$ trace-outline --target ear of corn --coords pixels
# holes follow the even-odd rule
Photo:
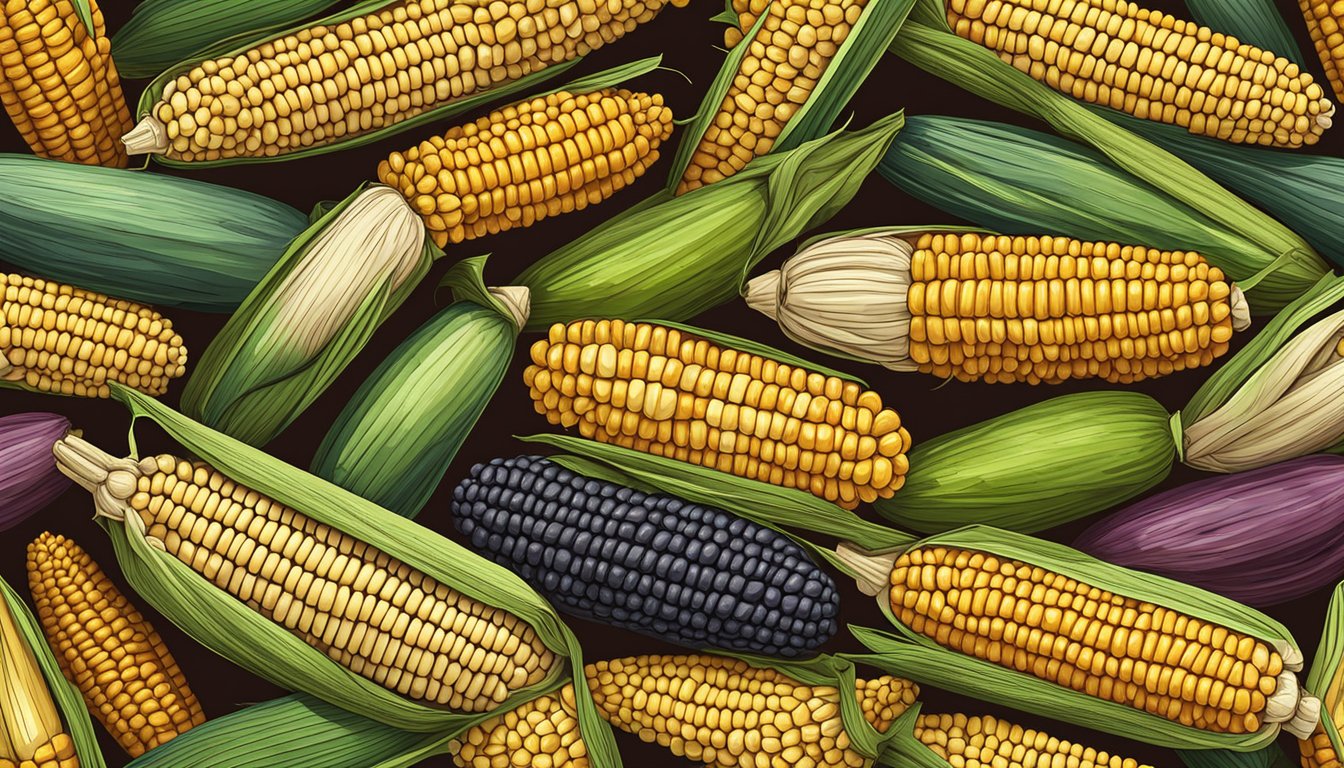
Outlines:
[[[1344,77],[1340,74],[1344,67],[1344,30],[1341,30],[1341,21],[1344,21],[1344,11],[1336,3],[1329,0],[1301,0],[1300,5],[1314,46],[1326,73],[1329,82],[1337,98],[1344,100]]]
[[[542,696],[472,728],[454,741],[450,750],[454,764],[460,768],[497,768],[501,766],[536,766],[540,768],[588,768],[589,762],[576,715],[573,685],[566,685],[556,693]]]
[[[164,175],[75,165],[22,155],[0,155],[0,188],[19,192],[0,196],[0,258],[19,269],[95,291],[161,307],[175,307],[208,312],[228,312],[238,306],[286,248],[288,242],[307,227],[307,216],[289,206],[242,190]]]
[[[132,124],[115,65],[110,56],[111,41],[105,36],[104,19],[95,0],[87,0],[88,19],[81,19],[78,0],[11,0],[0,7],[0,101],[32,151],[43,157],[83,164],[125,167],[129,159],[119,138]]]
[[[528,330],[544,330],[552,324],[592,315],[658,318],[681,322],[737,296],[745,272],[777,247],[830,218],[851,199],[903,123],[899,114],[885,118],[860,131],[834,134],[761,159],[729,181],[714,185],[714,192],[674,199],[663,193],[600,224],[585,235],[534,263],[509,283],[530,289],[532,309]]]
[[[910,439],[895,411],[883,407],[880,396],[858,384],[706,338],[703,332],[615,320],[586,321],[553,326],[547,339],[534,344],[524,378],[537,410],[553,424],[577,428],[583,436],[787,487],[802,489],[852,510],[859,502],[890,497],[903,485]]]
[[[1340,584],[1332,593],[1324,619],[1322,634],[1305,683],[1307,690],[1319,697],[1322,705],[1320,723],[1308,737],[1299,739],[1302,768],[1339,768],[1344,750],[1344,739],[1340,736],[1344,728],[1344,584]]]
[[[172,69],[150,84],[138,107],[139,125],[125,137],[130,152],[149,152],[169,163],[198,165],[288,159],[358,146],[529,89],[564,70],[564,64],[623,35],[662,10],[663,1],[592,4],[571,0],[554,7],[437,0],[367,0],[331,17],[233,49],[208,51],[200,61]]]
[[[337,417],[313,459],[311,472],[404,517],[415,518],[435,491],[456,454],[502,382],[513,356],[515,340],[528,315],[527,289],[485,287],[482,276],[485,259],[478,256],[455,264],[443,280],[454,287],[456,302],[433,317],[392,352],[365,381]]]
[[[1073,378],[1103,378],[1110,382],[1129,383],[1205,365],[1226,352],[1234,329],[1244,330],[1251,320],[1243,296],[1197,253],[1046,236],[1021,237],[915,228],[881,228],[820,237],[807,243],[779,269],[751,280],[744,294],[749,305],[777,320],[787,335],[805,345],[876,362],[895,370],[914,370],[963,381],[1057,383]]]
[[[122,76],[134,79],[149,79],[219,41],[256,36],[255,32],[263,29],[286,28],[339,4],[338,0],[146,0],[136,5],[131,16],[112,37],[112,53]]]
[[[1202,28],[1210,28],[1224,34],[1226,38],[1233,38],[1261,49],[1274,52],[1276,56],[1290,61],[1305,70],[1307,62],[1291,30],[1273,0],[1186,0],[1185,4],[1194,22]]]
[[[166,394],[169,382],[184,373],[188,353],[171,322],[151,308],[61,284],[11,273],[0,278],[0,385],[15,386],[37,392],[86,397],[108,398],[112,381],[154,395]]]
[[[1037,730],[1025,728],[991,716],[970,716],[958,714],[922,714],[915,726],[915,736],[933,752],[957,768],[1034,768],[1041,766],[1064,764],[1081,768],[1140,768],[1138,762],[1076,743],[1054,738]]]
[[[103,573],[83,549],[65,537],[44,533],[28,546],[29,585],[44,632],[67,679],[79,688],[89,709],[127,753],[136,757],[205,722],[205,715],[174,658],[152,626]]]
[[[0,579],[0,767],[9,768],[106,768],[93,729],[78,691],[64,679],[56,660],[43,639],[38,623],[16,592]]]
[[[276,684],[310,694],[370,718],[416,732],[451,733],[557,686],[582,668],[579,644],[548,604],[513,574],[358,497],[192,421],[138,393],[117,386],[114,394],[139,418],[149,418],[203,465],[160,457],[118,461],[80,441],[67,439],[57,454],[66,471],[90,489],[127,580],[145,600],[205,646]],[[615,747],[589,702],[580,702],[580,717],[595,766],[613,766]],[[343,614],[358,602],[357,619],[378,612],[377,634]],[[181,529],[188,505],[195,510],[191,529]],[[441,650],[432,655],[411,647],[410,642]],[[355,594],[377,581],[379,592]],[[219,517],[219,529],[197,515]],[[295,595],[310,595],[313,605],[295,600]],[[290,566],[290,548],[303,564]],[[285,570],[284,582],[266,581]],[[468,638],[458,648],[454,635]]]
[[[55,413],[25,412],[0,416],[0,466],[6,469],[0,476],[0,532],[15,527],[52,503],[70,487],[68,480],[57,470],[51,450],[55,442],[72,430],[68,419]]]
[[[858,628],[854,633],[874,654],[861,659],[886,670],[974,697],[1165,746],[1251,751],[1271,743],[1281,729],[1296,735],[1309,734],[1319,719],[1319,702],[1300,688],[1295,672],[1302,667],[1302,653],[1286,629],[1268,616],[1220,596],[1158,577],[1113,566],[1063,546],[990,528],[975,526],[928,538],[902,551],[871,557],[845,545],[839,550],[865,591],[875,595],[899,634],[894,635]]]

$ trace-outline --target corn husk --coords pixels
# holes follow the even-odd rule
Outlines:
[[[31,733],[54,727],[40,712],[26,708],[31,696],[49,695],[59,716],[61,730],[71,737],[81,768],[106,768],[92,723],[79,691],[65,679],[36,619],[16,592],[4,581],[0,580],[0,633],[0,731],[9,732],[11,728],[21,727]],[[18,679],[33,687],[33,693],[19,694],[9,690],[9,680]],[[10,736],[0,733],[0,758],[4,757],[7,742],[12,741]],[[36,687],[45,684],[45,690]]]
[[[1316,698],[1301,693],[1286,723],[1268,723],[1256,733],[1240,735],[1213,732],[1183,725],[1129,706],[1087,695],[1003,666],[946,649],[902,624],[891,611],[886,581],[898,553],[873,553],[844,544],[839,550],[867,594],[875,594],[895,633],[854,626],[850,631],[873,653],[852,657],[855,661],[970,697],[1161,746],[1182,749],[1222,749],[1251,752],[1272,744],[1280,731],[1310,732],[1319,716]],[[1282,654],[1285,670],[1280,683],[1284,686],[1302,666],[1303,654],[1288,630],[1273,618],[1223,597],[1153,575],[1129,570],[1097,560],[1062,545],[983,526],[973,526],[927,538],[912,546],[944,546],[992,553],[999,557],[1029,563],[1107,591],[1169,608],[1262,640]]]
[[[1265,311],[1276,311],[1307,290],[1329,270],[1318,254],[1300,237],[1269,216],[1233,195],[1174,155],[1117,126],[1078,103],[1010,66],[985,47],[951,34],[940,0],[920,0],[889,50],[913,64],[991,101],[1047,121],[1060,133],[1093,146],[1119,168],[1206,216],[1217,225],[1236,232],[1256,245],[1256,249],[1243,255],[1240,265],[1217,263],[1247,291],[1249,302]]]
[[[65,417],[52,413],[29,412],[0,417],[0,532],[14,527],[50,504],[70,487],[68,480],[57,471],[51,452],[53,444],[71,431],[71,424]]]
[[[1287,58],[1304,68],[1308,60],[1303,55],[1295,40],[1292,32],[1272,0],[1186,0],[1185,4],[1196,23]]]
[[[865,175],[874,167],[903,123],[899,112],[856,132],[839,132],[803,144],[793,150],[756,159],[732,178],[675,198],[664,192],[605,222],[578,239],[545,256],[508,283],[530,289],[532,310],[527,330],[544,330],[554,323],[590,316],[621,317],[651,316],[681,322],[736,297],[746,273],[770,252],[837,213],[856,193]]]
[[[202,644],[223,657],[280,686],[305,693],[384,724],[419,733],[449,733],[474,725],[494,713],[466,714],[413,701],[341,667],[317,649],[214,586],[178,559],[153,546],[137,514],[127,515],[99,481],[102,468],[119,462],[85,444],[67,440],[57,449],[58,462],[94,493],[100,524],[107,531],[126,579],[144,600]],[[561,660],[545,681],[516,692],[494,712],[504,711],[583,674],[579,642],[547,603],[516,576],[444,538],[359,497],[185,417],[158,402],[117,385],[113,395],[130,409],[133,420],[146,418],[161,428],[189,455],[196,456],[237,483],[367,543],[473,599],[506,610],[532,627],[545,645]],[[579,717],[595,767],[618,765],[613,738],[588,700],[579,702]],[[132,431],[131,455],[137,455]]]
[[[206,312],[228,312],[237,307],[308,224],[307,216],[287,205],[246,191],[158,174],[74,164],[24,155],[0,155],[0,187],[13,193],[0,195],[0,259],[26,272],[101,293],[160,307],[175,307]]]
[[[483,257],[460,262],[444,277],[444,284],[453,287],[457,301],[434,316],[397,348],[373,372],[342,411],[319,448],[313,462],[312,472],[404,517],[413,518],[422,509],[506,374],[519,330],[527,322],[528,289],[487,289],[482,281]]]
[[[1238,752],[1220,749],[1204,750],[1177,750],[1178,755],[1187,768],[1296,768],[1297,764],[1289,759],[1284,750],[1276,744],[1271,744],[1258,750],[1247,752]]]
[[[240,37],[255,39],[267,28],[286,28],[339,4],[341,0],[145,0],[136,5],[131,17],[112,38],[112,54],[122,77],[148,80],[176,63],[189,58],[197,51],[224,40]]]
[[[1322,706],[1321,719],[1319,727],[1327,736],[1336,755],[1344,755],[1344,706],[1344,582],[1335,588],[1328,605],[1321,637],[1306,680],[1306,688],[1321,699]]]

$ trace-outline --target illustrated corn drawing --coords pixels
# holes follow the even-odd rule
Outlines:
[[[607,89],[586,94],[554,93],[511,105],[470,123],[433,137],[404,152],[394,152],[378,166],[378,179],[401,192],[424,221],[439,247],[532,224],[539,220],[599,203],[640,177],[659,157],[658,147],[672,133],[672,115],[660,96],[615,89]]]
[[[826,237],[809,243],[780,268],[750,281],[745,292],[748,304],[776,320],[792,339],[825,350],[877,362],[895,370],[921,372],[964,381],[1054,383],[1077,378],[1101,378],[1114,383],[1128,383],[1207,365],[1227,352],[1232,333],[1250,326],[1249,309],[1241,292],[1199,254],[1051,236],[1029,237],[969,233],[883,230]]]
[[[1344,19],[1344,6],[1336,0],[1300,0],[1300,6],[1306,21],[1310,35],[1327,76],[1337,98],[1344,100],[1344,77],[1340,74],[1344,67],[1344,30],[1340,27]]]
[[[955,768],[1049,768],[1067,765],[1078,768],[1138,768],[1142,764],[1131,758],[1125,758],[1076,743],[1063,740],[989,716],[970,716],[958,714],[921,714],[916,724],[915,735],[924,745]]]
[[[686,332],[673,327],[616,320],[586,320],[552,326],[547,338],[531,346],[531,364],[523,373],[536,409],[553,424],[577,428],[583,436],[781,486],[801,489],[850,509],[859,502],[892,496],[904,483],[910,438],[895,410],[883,407],[880,395],[852,381],[808,370],[797,363],[733,348],[734,339],[718,343],[704,331]]]
[[[155,396],[166,393],[170,381],[184,373],[188,353],[170,321],[151,308],[58,283],[11,273],[2,276],[4,292],[0,302],[0,383],[8,382],[36,391],[75,396],[108,398],[108,382],[114,381]]]
[[[205,721],[205,716],[178,665],[151,624],[133,606],[81,547],[62,536],[44,533],[28,546],[29,583],[39,620],[65,676],[79,688],[89,709],[132,758],[168,741]]]
[[[1193,133],[1233,142],[1290,148],[1315,144],[1331,125],[1334,108],[1319,83],[1290,60],[1190,22],[1122,0],[936,0],[944,5],[947,24],[956,35],[986,47],[1023,73],[1079,100],[1120,110],[1140,118],[1177,125]]]
[[[150,542],[195,570],[203,578],[318,649],[346,669],[410,699],[442,705],[463,712],[486,712],[496,707],[514,692],[545,679],[557,659],[531,628],[507,612],[477,602],[414,569],[389,554],[240,485],[206,465],[162,454],[137,461],[115,459],[76,437],[60,443],[55,451],[62,470],[94,494],[102,515],[134,519]]]
[[[1342,751],[1341,730],[1344,726],[1344,638],[1344,585],[1338,585],[1333,592],[1326,613],[1322,634],[1306,682],[1307,688],[1320,696],[1322,707],[1321,720],[1312,733],[1298,740],[1302,768],[1340,768]]]
[[[474,726],[450,745],[454,764],[461,768],[512,768],[516,766],[531,766],[537,768],[590,768],[586,746],[579,731],[579,724],[574,708],[574,693],[572,685],[567,685],[558,691],[524,703],[515,709]]]
[[[80,763],[75,753],[75,744],[64,727],[59,709],[53,699],[34,654],[25,641],[6,602],[0,599],[0,704],[0,768],[79,768]]]
[[[132,121],[111,56],[111,42],[106,36],[103,16],[94,0],[88,2],[93,27],[87,27],[76,11],[74,0],[8,0],[0,5],[0,100],[25,141],[39,156],[83,164],[125,167],[129,159],[119,137],[131,127]]]
[[[529,0],[468,0],[401,0],[355,17],[347,14],[258,43],[243,51],[204,60],[169,80],[138,126],[124,138],[132,153],[148,152],[185,162],[274,157],[338,143],[398,125],[462,97],[480,93],[582,55],[620,37],[662,10],[663,0]]]

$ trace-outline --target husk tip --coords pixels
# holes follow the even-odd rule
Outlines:
[[[743,296],[745,301],[749,307],[777,321],[777,314],[779,305],[778,296],[781,280],[781,270],[773,270],[752,279],[746,284]]]
[[[486,290],[507,309],[516,327],[521,330],[526,327],[530,316],[531,306],[530,299],[531,290],[526,286],[505,286],[501,287],[491,287]]]
[[[148,116],[143,119],[130,131],[121,138],[129,155],[157,154],[165,154],[170,147],[165,126],[156,117]]]

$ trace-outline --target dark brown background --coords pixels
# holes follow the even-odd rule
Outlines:
[[[636,84],[639,88],[663,93],[679,118],[691,115],[721,63],[721,26],[707,20],[722,8],[718,0],[695,0],[689,8],[669,10],[618,43],[600,50],[581,65],[584,73],[660,52],[666,66],[686,74],[655,72]],[[938,382],[920,375],[901,375],[871,366],[854,366],[903,416],[916,442],[1062,393],[1107,387],[1094,381],[1056,387],[994,386]],[[194,178],[249,189],[284,201],[305,211],[322,199],[340,199],[361,182],[371,179],[377,164],[390,150],[404,148],[429,132],[424,128],[359,149],[288,163],[195,171]],[[397,344],[436,311],[435,277],[448,267],[446,258],[325,395],[268,448],[279,457],[306,468],[324,431],[367,374]],[[546,422],[534,413],[519,376],[532,337],[523,337],[513,369],[418,522],[454,537],[447,504],[452,488],[473,463],[529,450],[510,436],[546,430]],[[1017,115],[980,100],[889,55],[880,62],[852,105],[857,126],[896,110],[984,118],[1037,126]],[[671,144],[660,163],[635,186],[602,205],[518,231],[455,247],[463,257],[492,252],[488,277],[499,284],[536,259],[656,190],[664,181]],[[25,524],[0,535],[0,576],[25,593],[24,546],[45,529],[73,537],[124,587],[105,534],[92,522],[90,499],[77,488]],[[283,692],[206,651],[141,602],[177,657],[211,718]],[[94,442],[115,453],[125,450],[126,413],[119,404],[4,391],[0,396],[0,414],[44,409],[65,414]],[[949,216],[919,203],[873,175],[847,209],[830,222],[829,229],[891,224],[949,223]],[[823,358],[788,341],[771,321],[737,301],[698,317],[697,324],[760,340],[835,366],[848,364]],[[1178,764],[1175,753],[1011,711],[1011,720],[1156,765]],[[572,619],[589,659],[678,649],[644,637]],[[1328,594],[1326,590],[1270,611],[1291,628],[1310,660],[1320,631]],[[224,322],[225,316],[172,311],[171,316],[197,357]],[[1180,408],[1206,376],[1197,372],[1135,386],[1172,409]],[[674,768],[689,764],[656,747],[618,733],[626,764]],[[883,620],[872,599],[843,584],[844,621],[880,627]],[[926,712],[996,713],[998,708],[925,688]],[[1278,1],[1321,77],[1295,1]],[[134,7],[130,0],[103,0],[109,31],[119,28]],[[0,119],[0,151],[27,152],[13,126]],[[110,766],[120,766],[127,760],[119,748],[99,730]],[[1344,135],[1338,128],[1316,151],[1342,154]],[[1198,477],[1199,473],[1179,466],[1163,487],[1175,486]],[[1047,534],[1066,543],[1086,525],[1080,522]],[[140,428],[142,451],[166,447],[145,427]],[[825,650],[859,650],[843,631]],[[1146,0],[1144,4],[1185,14],[1179,2]],[[133,82],[125,89],[132,104],[145,83]],[[773,267],[793,250],[785,247],[761,268]],[[182,386],[179,381],[165,400],[175,406]],[[442,756],[423,765],[451,765]],[[22,188],[0,190],[0,194],[23,194]]]

